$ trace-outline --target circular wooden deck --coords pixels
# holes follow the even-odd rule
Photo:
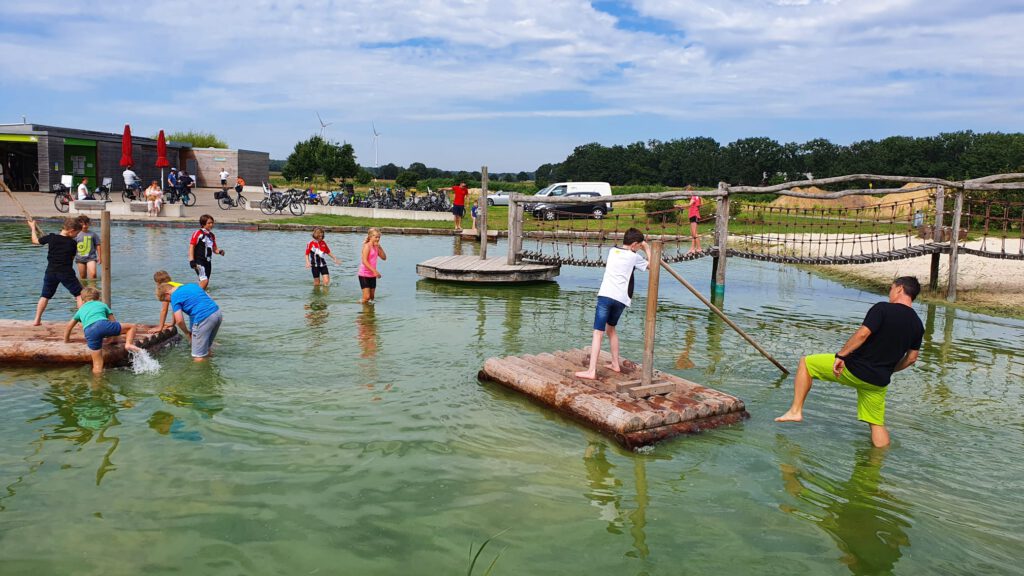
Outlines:
[[[525,263],[509,265],[505,255],[482,259],[474,254],[464,256],[442,256],[433,258],[418,264],[416,270],[418,275],[425,278],[448,281],[475,283],[515,283],[545,281],[551,280],[559,274],[560,265]]]

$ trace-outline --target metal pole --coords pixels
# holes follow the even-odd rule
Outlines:
[[[944,186],[937,186],[936,199],[936,216],[932,234],[932,242],[941,242],[942,238],[942,232],[944,221]],[[940,253],[931,254],[929,289],[935,291],[938,285],[938,280],[940,260]]]
[[[479,205],[478,212],[478,230],[480,234],[480,260],[486,260],[487,256],[487,229],[488,213],[487,209],[488,185],[488,170],[487,166],[481,166],[481,194],[478,200]]]
[[[652,384],[653,374],[656,317],[658,304],[658,288],[659,284],[662,252],[662,241],[656,240],[651,243],[651,260],[649,264],[649,284],[647,293],[644,336],[643,367],[641,377],[641,385],[646,386]]]
[[[760,353],[771,362],[785,374],[789,374],[789,371],[760,346],[757,342],[734,323],[717,307],[706,298],[694,287],[666,263],[662,262],[662,266],[702,302],[749,343]]]
[[[964,191],[963,188],[958,188],[955,200],[950,243],[948,279],[946,296],[946,300],[952,302],[956,302],[956,293],[957,287],[959,235],[961,224]]]
[[[102,284],[101,289],[101,296],[103,301],[108,307],[112,306],[111,301],[112,296],[111,277],[111,259],[110,233],[111,223],[110,212],[105,208],[101,214],[101,249],[100,249],[102,261],[101,280]]]

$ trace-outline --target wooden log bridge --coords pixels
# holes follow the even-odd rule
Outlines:
[[[643,387],[640,381],[641,367],[627,361],[621,374],[603,367],[611,360],[610,353],[602,351],[599,359],[598,380],[585,380],[574,377],[574,372],[585,369],[589,361],[589,348],[538,354],[487,359],[478,375],[478,379],[496,382],[526,395],[535,401],[559,411],[612,437],[630,450],[681,434],[689,434],[738,422],[749,417],[742,400],[673,375],[657,371],[651,384]]]
[[[13,364],[45,366],[91,364],[91,356],[87,348],[84,335],[80,324],[73,330],[70,342],[64,342],[65,322],[45,322],[40,326],[33,326],[31,321],[0,320],[0,365]],[[180,338],[176,328],[171,327],[157,333],[153,333],[157,326],[137,324],[136,344],[143,349],[152,350],[158,349]],[[129,355],[124,346],[125,336],[105,338],[103,349],[104,362],[107,367],[128,365]]]

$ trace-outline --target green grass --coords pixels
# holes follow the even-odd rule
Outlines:
[[[277,224],[296,224],[314,226],[345,227],[358,227],[362,228],[371,227],[440,229],[451,229],[453,225],[453,220],[441,221],[426,221],[395,219],[386,219],[333,215],[309,215],[298,217],[261,221],[266,223]]]

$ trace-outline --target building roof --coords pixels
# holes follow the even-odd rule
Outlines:
[[[23,134],[50,135],[60,137],[85,139],[120,143],[123,134],[53,126],[30,123],[16,123],[14,124],[0,124],[0,133],[13,134]],[[132,139],[133,143],[155,145],[157,141],[151,138],[144,137],[133,134]],[[167,141],[167,146],[173,148],[191,148],[191,143]]]

